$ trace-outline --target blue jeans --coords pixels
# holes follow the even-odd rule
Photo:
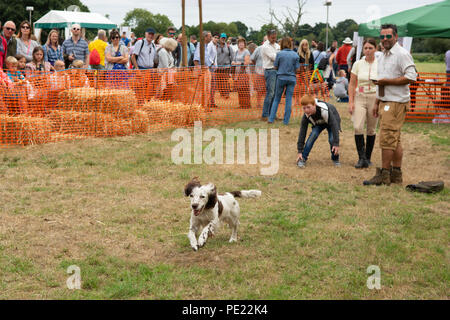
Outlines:
[[[265,70],[264,73],[266,88],[266,95],[263,106],[262,117],[269,117],[270,113],[271,106],[272,106],[275,94],[276,79],[277,75],[277,70],[271,69],[273,70]]]
[[[276,82],[276,88],[275,97],[270,111],[270,115],[268,121],[273,122],[276,116],[277,110],[283,94],[284,90],[286,90],[285,99],[285,108],[284,119],[283,121],[285,125],[289,124],[289,120],[291,115],[291,110],[293,93],[295,88],[296,82],[295,80],[282,80],[278,78]]]
[[[312,131],[307,140],[304,148],[302,154],[303,160],[306,161],[311,150],[316,140],[320,134],[324,129],[327,129],[328,133],[328,138],[330,146],[330,152],[332,148],[333,134],[330,127],[325,125],[319,125],[317,126],[312,127]],[[340,160],[339,159],[339,155],[334,155],[331,151],[331,160],[336,161]]]
[[[210,67],[209,70],[210,70],[211,78],[210,98],[209,101],[208,106],[211,107],[211,106],[214,107],[215,105],[215,91],[217,83],[216,82],[216,67]]]

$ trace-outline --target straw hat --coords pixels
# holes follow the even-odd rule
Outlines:
[[[343,42],[345,44],[351,44],[354,42],[348,37],[347,36]]]

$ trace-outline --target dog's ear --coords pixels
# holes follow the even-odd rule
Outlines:
[[[214,207],[217,202],[217,192],[216,187],[212,182],[205,186],[208,188],[208,201],[206,205],[205,206],[206,209],[210,209]]]
[[[196,187],[200,187],[201,185],[201,184],[197,177],[195,177],[189,181],[187,185],[185,186],[184,191],[185,196],[189,196],[194,188]]]

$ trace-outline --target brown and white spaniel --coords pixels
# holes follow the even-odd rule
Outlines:
[[[185,195],[190,197],[192,212],[191,210],[190,226],[188,236],[192,249],[196,251],[205,244],[209,236],[214,235],[218,230],[223,222],[227,223],[230,227],[232,231],[229,243],[237,242],[237,231],[239,223],[240,209],[239,205],[235,198],[239,197],[246,198],[253,198],[261,196],[261,190],[245,190],[229,192],[222,195],[217,194],[216,186],[212,182],[202,186],[200,182],[197,178],[193,178],[185,187],[184,191]],[[197,233],[201,231],[200,235],[197,240]]]

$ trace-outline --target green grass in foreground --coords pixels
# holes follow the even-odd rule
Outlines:
[[[170,158],[171,147],[170,131],[147,136],[79,141],[71,143],[5,150],[0,158],[1,198],[2,229],[0,235],[0,298],[93,299],[318,299],[326,298],[343,299],[448,299],[450,278],[448,254],[449,232],[449,188],[435,195],[409,193],[399,186],[368,188],[347,181],[337,182],[303,178],[297,171],[284,171],[273,177],[258,176],[240,169],[202,165],[172,165]],[[181,194],[187,179],[198,174],[203,180],[216,182],[221,191],[239,188],[260,188],[264,196],[258,200],[240,200],[242,212],[240,239],[236,244],[228,244],[229,230],[225,228],[197,253],[191,252],[186,235],[189,217],[188,202]],[[405,132],[421,133],[434,145],[432,150],[442,152],[441,147],[448,145],[449,127],[426,124],[406,124]],[[66,288],[67,269],[72,264],[81,268],[82,290],[71,291]],[[366,289],[367,269],[371,265],[380,266],[382,290],[378,291]],[[259,126],[254,123],[240,123],[233,126],[244,128]],[[320,173],[333,175],[332,169],[326,168]]]
[[[436,63],[432,63],[416,62],[416,67],[419,72],[439,73],[445,73],[446,71],[446,67],[445,62]]]

